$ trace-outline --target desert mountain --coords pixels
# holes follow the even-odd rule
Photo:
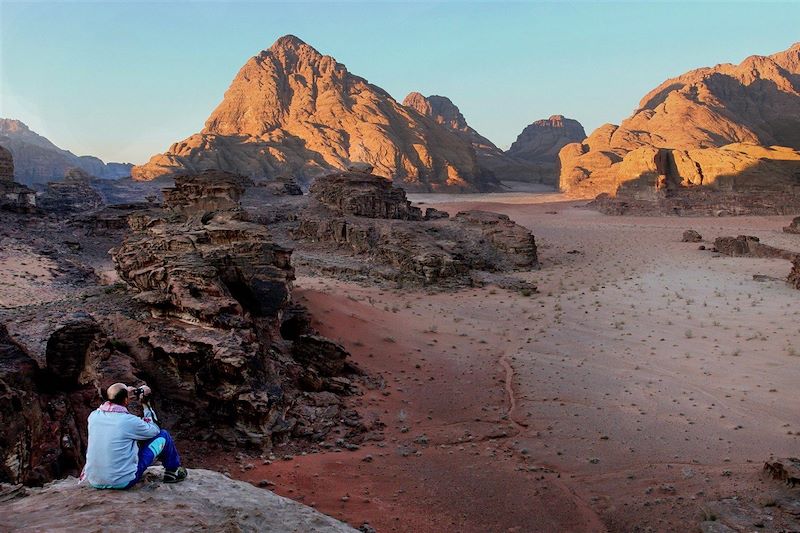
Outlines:
[[[577,120],[566,118],[561,115],[554,115],[547,119],[538,120],[527,126],[518,136],[507,152],[510,155],[525,160],[537,163],[557,163],[559,150],[567,144],[581,141],[587,137],[583,127]]]
[[[97,157],[89,156],[78,156],[67,150],[61,149],[46,138],[32,131],[23,122],[13,119],[0,119],[0,144],[10,150],[13,155],[15,170],[15,181],[29,185],[62,179],[70,168],[79,168],[96,177],[113,179],[130,175],[131,163],[105,163]]]
[[[201,132],[173,145],[164,153],[153,156],[148,163],[133,169],[134,179],[149,180],[165,175],[186,171],[196,172],[213,168],[240,173],[256,179],[293,176],[307,183],[314,177],[361,162],[372,165],[376,174],[389,178],[410,189],[423,190],[492,190],[496,185],[495,179],[478,166],[475,153],[469,142],[431,120],[399,104],[386,91],[351,73],[333,58],[323,55],[295,36],[285,36],[247,62],[238,73],[218,106],[212,113]]]
[[[660,187],[670,189],[700,185],[733,188],[744,184],[766,186],[774,183],[778,188],[797,184],[798,167],[796,150],[800,150],[800,42],[785,51],[768,56],[751,56],[738,65],[722,64],[713,67],[696,69],[662,83],[643,98],[634,114],[619,125],[606,124],[597,129],[583,143],[566,145],[560,152],[561,167],[560,184],[563,190],[579,196],[593,196],[599,193],[615,194],[622,183],[642,178],[649,183],[662,175]],[[757,169],[766,160],[771,161],[768,173]],[[790,149],[763,149],[771,146],[780,146]]]
[[[557,181],[557,173],[558,150],[568,143],[582,140],[585,136],[582,126],[576,121],[557,116],[551,117],[550,121],[537,121],[526,129],[509,151],[505,152],[469,125],[457,106],[447,97],[435,95],[426,97],[418,92],[412,92],[403,100],[403,105],[414,109],[421,114],[450,129],[471,143],[476,152],[480,166],[492,172],[498,179],[546,183],[554,185]],[[519,147],[518,153],[513,152],[515,147]],[[538,128],[532,128],[537,125],[543,126]]]

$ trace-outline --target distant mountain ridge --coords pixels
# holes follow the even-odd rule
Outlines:
[[[78,156],[67,150],[61,149],[46,138],[33,131],[19,119],[0,119],[0,145],[8,149],[14,155],[15,181],[29,185],[39,184],[63,179],[69,168],[79,168],[93,176],[112,179],[128,176],[133,165],[128,163],[105,163],[95,156]]]
[[[235,172],[260,180],[292,175],[307,183],[316,176],[346,168],[359,161],[374,166],[374,172],[412,190],[492,191],[498,189],[497,179],[479,166],[471,144],[448,129],[396,102],[386,91],[351,73],[333,58],[322,54],[295,36],[287,35],[277,40],[271,47],[248,60],[234,79],[221,102],[208,118],[202,131],[171,146],[165,153],[154,155],[147,164],[134,167],[132,174],[136,180],[148,180],[180,172],[217,169]]]

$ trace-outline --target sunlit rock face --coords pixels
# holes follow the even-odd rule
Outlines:
[[[629,191],[650,195],[659,190],[670,192],[693,187],[707,191],[742,192],[763,188],[787,194],[796,194],[795,188],[800,184],[800,98],[800,43],[787,50],[768,56],[751,56],[738,65],[726,64],[697,69],[666,81],[645,96],[634,114],[619,125],[606,124],[597,129],[583,142],[566,145],[560,152],[560,188],[573,196],[591,197],[601,193],[630,198]]]
[[[148,163],[133,169],[134,179],[147,180],[182,171],[197,172],[208,169],[219,169],[238,173],[258,180],[292,176],[307,185],[313,177],[348,168],[355,162],[363,162],[373,166],[375,173],[414,190],[447,190],[460,191],[491,190],[497,186],[494,178],[479,167],[472,145],[448,129],[398,103],[384,90],[351,73],[333,58],[322,54],[296,37],[285,36],[247,62],[238,73],[218,107],[213,111],[201,132],[173,145],[164,153],[153,156]]]

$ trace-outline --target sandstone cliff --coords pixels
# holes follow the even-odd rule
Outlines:
[[[133,169],[134,179],[147,180],[182,171],[196,172],[207,169],[232,171],[257,179],[293,176],[305,182],[336,169],[345,169],[355,162],[364,162],[373,166],[376,174],[389,178],[415,190],[492,190],[497,182],[478,167],[475,152],[470,143],[433,121],[401,105],[382,89],[351,73],[333,58],[322,54],[296,37],[285,36],[247,62],[234,79],[222,101],[212,113],[201,132],[173,145],[164,153],[153,156],[148,163]]]
[[[708,68],[700,68],[666,81],[645,96],[632,116],[618,126],[607,124],[597,129],[584,142],[566,145],[559,154],[561,164],[560,185],[562,190],[575,196],[588,197],[603,193],[615,195],[626,190],[622,185],[646,177],[661,176],[658,189],[669,191],[698,186],[713,190],[745,191],[764,187],[788,194],[796,194],[794,187],[799,184],[800,166],[797,151],[800,147],[800,42],[786,51],[767,56],[751,56],[738,65],[723,64]]]
[[[131,164],[123,163],[105,163],[94,156],[78,156],[69,151],[60,148],[44,137],[32,131],[22,121],[11,119],[0,119],[0,143],[13,153],[15,165],[14,169],[16,181],[29,185],[45,183],[62,179],[70,168],[78,168],[95,177],[113,179],[130,175]]]

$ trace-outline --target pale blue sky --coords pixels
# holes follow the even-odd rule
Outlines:
[[[588,132],[604,122],[619,122],[635,108],[641,96],[665,79],[695,67],[740,61],[748,55],[775,53],[800,40],[800,3],[737,2],[733,3],[493,2],[293,2],[19,2],[0,1],[0,117],[19,118],[63,148],[109,160],[140,163],[201,128],[243,62],[285,34],[294,34],[401,100],[410,91],[450,96],[473,127],[502,147],[507,147],[527,123],[556,113],[581,120]]]

